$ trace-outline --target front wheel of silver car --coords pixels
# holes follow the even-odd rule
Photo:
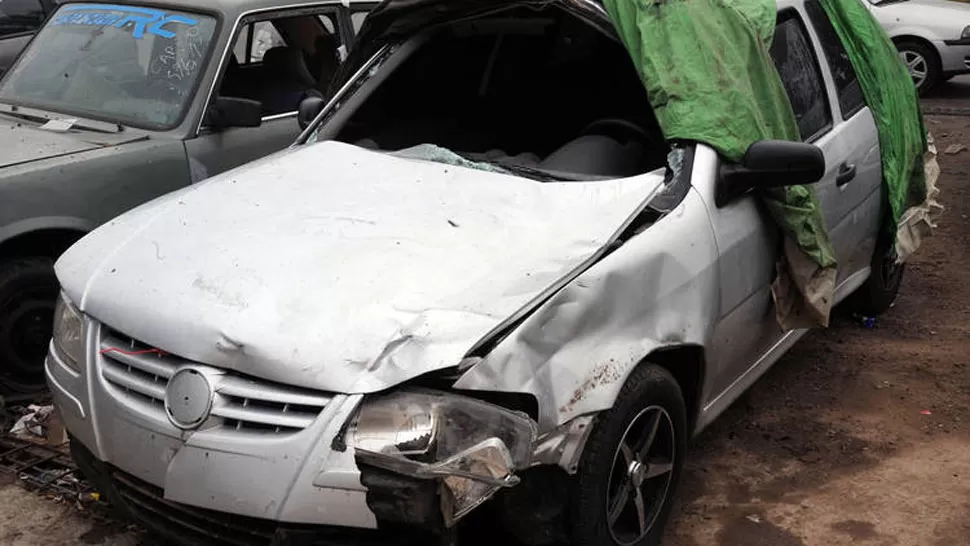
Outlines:
[[[680,387],[668,371],[656,365],[645,365],[634,371],[623,387],[612,409],[599,415],[583,454],[575,481],[576,492],[570,498],[570,543],[625,546],[652,546],[660,544],[666,522],[669,517],[674,494],[679,481],[687,443],[687,424],[685,403]]]
[[[925,94],[939,83],[941,76],[941,65],[937,54],[933,49],[921,43],[905,41],[897,44],[899,56],[909,72],[915,86],[920,95]]]

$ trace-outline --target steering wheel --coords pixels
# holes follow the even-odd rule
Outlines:
[[[595,121],[588,125],[581,133],[582,135],[597,134],[619,139],[624,141],[633,139],[638,140],[647,144],[653,144],[656,140],[640,126],[627,120],[616,118],[604,118]]]

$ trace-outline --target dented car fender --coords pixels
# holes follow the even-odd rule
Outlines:
[[[526,393],[538,399],[540,432],[548,432],[577,417],[611,408],[630,372],[657,350],[687,345],[706,346],[718,311],[717,249],[705,203],[693,188],[673,211],[583,272],[547,300],[456,382],[456,389]]]

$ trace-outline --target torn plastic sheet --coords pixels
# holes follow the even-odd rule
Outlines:
[[[944,209],[937,201],[940,191],[937,184],[940,173],[940,169],[937,158],[937,151],[932,135],[927,133],[927,151],[924,156],[924,172],[926,192],[926,197],[923,202],[907,209],[899,220],[896,233],[896,246],[897,262],[902,263],[920,247],[923,238],[930,236],[935,228],[937,219]]]
[[[45,428],[47,423],[54,411],[54,405],[39,406],[37,405],[31,405],[27,407],[27,412],[19,418],[10,430],[10,434],[19,437],[28,437],[45,438]]]

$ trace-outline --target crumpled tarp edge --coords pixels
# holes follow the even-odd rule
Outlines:
[[[927,150],[924,156],[924,169],[926,192],[926,197],[923,202],[907,209],[902,215],[897,225],[895,249],[898,263],[903,263],[920,247],[923,238],[929,237],[937,226],[937,220],[945,208],[937,202],[940,192],[937,183],[941,170],[938,163],[937,152],[932,135],[927,132]]]

